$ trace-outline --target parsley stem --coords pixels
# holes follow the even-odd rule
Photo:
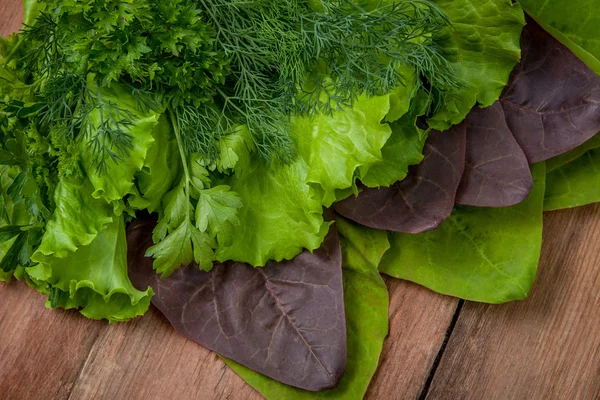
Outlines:
[[[190,183],[190,177],[187,160],[186,154],[181,137],[180,131],[177,122],[178,119],[177,110],[174,112],[170,110],[169,115],[171,122],[175,135],[179,150],[180,156],[183,166],[185,185],[185,194],[187,198],[186,205],[186,216],[189,220],[190,216]]]
[[[18,42],[17,45],[14,46],[8,55],[7,54],[3,61],[6,65],[7,64],[13,59],[13,57],[21,47],[21,46],[23,42],[23,36],[19,36]]]

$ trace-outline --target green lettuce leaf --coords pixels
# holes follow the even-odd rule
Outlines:
[[[407,102],[402,110],[404,114],[397,120],[391,124],[392,134],[382,149],[382,160],[371,167],[366,174],[358,176],[362,183],[371,188],[391,185],[407,176],[409,166],[419,164],[423,159],[423,148],[428,135],[426,131],[416,127],[417,118],[425,112],[429,98],[422,90]],[[338,201],[343,199],[343,196],[338,196]],[[396,100],[390,102],[393,104]]]
[[[292,124],[292,130],[297,146],[299,157],[303,158],[308,167],[306,181],[312,185],[321,193],[323,206],[329,207],[336,199],[336,190],[345,189],[353,186],[355,174],[360,171],[363,176],[373,164],[382,162],[383,158],[381,150],[390,137],[391,130],[388,124],[381,124],[390,109],[390,95],[359,99],[353,107],[330,115],[319,115],[312,117],[301,117],[295,118]]]
[[[102,199],[110,203],[120,203],[123,197],[132,191],[134,183],[134,175],[144,167],[144,162],[149,149],[154,142],[153,131],[158,122],[159,114],[154,112],[140,113],[134,97],[127,91],[114,84],[111,89],[103,89],[102,97],[104,102],[113,103],[130,114],[132,125],[124,129],[132,138],[132,146],[127,155],[117,162],[111,159],[107,161],[107,170],[99,170],[96,163],[93,148],[87,141],[82,144],[82,161],[83,167],[94,188],[93,197]],[[101,110],[96,110],[89,115],[93,125],[99,125]],[[161,179],[158,175],[155,179]]]
[[[243,207],[239,209],[237,217],[240,223],[231,226],[231,245],[227,246],[220,243],[216,253],[218,261],[230,260],[249,263],[254,266],[264,266],[269,259],[279,261],[293,258],[305,248],[312,251],[320,246],[328,230],[328,224],[323,220],[321,200],[312,187],[306,183],[308,172],[308,165],[299,157],[295,162],[289,165],[278,165],[268,166],[256,159],[253,171],[245,178],[236,174],[224,178],[220,184],[228,186],[237,194],[243,203]]]
[[[45,4],[38,0],[23,0],[24,14],[24,23],[30,26],[39,15],[41,11],[45,8]]]
[[[320,115],[309,118],[295,118],[292,122],[292,129],[298,150],[298,158],[290,165],[266,166],[258,160],[252,152],[252,146],[244,137],[242,129],[237,138],[231,138],[235,146],[231,154],[231,160],[220,167],[234,168],[236,173],[215,180],[215,184],[226,186],[239,197],[243,206],[238,209],[237,217],[227,228],[225,243],[219,242],[216,254],[219,261],[234,260],[262,267],[269,260],[279,261],[292,258],[305,248],[312,251],[320,246],[329,226],[323,219],[323,206],[328,207],[334,202],[355,192],[355,179],[368,175],[371,168],[378,168],[367,180],[377,186],[393,183],[405,176],[408,164],[417,163],[422,159],[420,137],[414,126],[406,132],[398,131],[385,155],[381,152],[393,133],[388,124],[382,122],[389,113],[391,100],[394,105],[394,116],[400,116],[408,110],[410,104],[397,104],[404,99],[413,95],[411,87],[403,88],[411,94],[395,92],[393,102],[392,95],[359,99],[352,108],[329,115]],[[243,167],[243,173],[237,173],[238,166]]]
[[[599,5],[597,0],[519,0],[524,9],[548,32],[567,47],[596,73],[600,75],[600,34],[598,30],[600,23],[600,14],[598,10]]]
[[[62,177],[55,190],[54,197],[56,207],[52,217],[48,222],[41,244],[36,253],[46,256],[53,255],[59,258],[63,258],[76,251],[79,247],[89,245],[96,237],[114,218],[111,207],[103,200],[94,198],[92,194],[94,189],[88,179],[72,177]]]
[[[600,145],[595,148],[587,152],[580,157],[571,162],[561,166],[548,173],[547,180],[544,207],[546,211],[575,207],[590,204],[596,202],[600,202]]]
[[[406,66],[401,69],[401,72],[404,78],[404,84],[395,88],[390,94],[390,106],[389,111],[385,118],[385,122],[393,122],[398,120],[408,112],[410,108],[412,99],[417,95],[418,89],[417,79],[419,79],[414,69],[410,66]]]
[[[128,277],[127,256],[127,244],[124,219],[122,215],[110,223],[87,245],[83,245],[65,257],[60,257],[56,254],[44,254],[38,250],[34,257],[38,264],[26,270],[29,283],[41,292],[50,295],[46,305],[50,307],[77,308],[86,317],[96,319],[107,319],[110,323],[124,321],[146,313],[153,293],[151,287],[143,292],[136,289],[131,283]],[[48,236],[61,234],[51,231]]]
[[[334,389],[316,393],[302,390],[285,385],[259,374],[230,360],[226,359],[227,364],[249,384],[270,400],[284,399],[289,400],[312,399],[362,399],[377,368],[384,340],[388,332],[388,312],[389,300],[386,285],[376,269],[383,255],[390,248],[385,231],[365,229],[343,219],[337,219],[336,223],[340,234],[344,261],[343,268],[344,296],[346,317],[348,354],[346,371],[338,386]]]
[[[127,274],[127,247],[125,233],[124,217],[115,217],[112,206],[102,199],[92,197],[94,189],[91,183],[87,178],[73,176],[60,178],[54,194],[56,208],[52,217],[48,222],[39,246],[31,258],[35,265],[24,269],[17,269],[14,276],[26,279],[29,285],[50,297],[46,305],[53,307],[81,308],[81,313],[90,318],[107,319],[112,322],[130,319],[147,311],[152,291],[140,292],[130,284]]]
[[[152,134],[154,141],[148,149],[143,166],[135,175],[135,182],[138,190],[128,199],[129,204],[137,209],[147,209],[150,213],[155,212],[159,209],[162,198],[166,193],[172,189],[180,172],[180,167],[181,163],[177,147],[177,143],[174,137],[171,133],[171,127],[165,113],[160,118],[156,127],[152,130]]]
[[[457,206],[451,216],[436,230],[418,235],[389,233],[391,248],[384,256],[379,267],[380,271],[391,276],[416,282],[438,292],[470,300],[491,303],[501,303],[527,297],[535,278],[541,249],[542,233],[542,220],[545,174],[545,165],[541,163],[531,166],[535,184],[528,198],[522,203],[514,206],[501,208],[485,208]]]
[[[490,106],[497,100],[508,81],[510,73],[520,58],[520,35],[525,22],[522,8],[510,0],[435,0],[449,17],[452,26],[441,32],[435,39],[453,67],[460,87],[456,89],[449,89],[443,95],[440,103],[441,107],[428,122],[431,127],[442,131],[462,121],[473,106],[477,103],[483,107]]]

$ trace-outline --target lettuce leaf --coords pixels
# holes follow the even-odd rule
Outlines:
[[[46,256],[53,255],[59,258],[63,258],[76,251],[79,247],[89,245],[106,226],[114,220],[111,206],[103,200],[92,197],[94,189],[89,179],[72,177],[64,177],[60,179],[54,194],[54,199],[56,207],[52,217],[47,223],[46,230],[36,254]]]
[[[448,16],[452,25],[434,38],[453,67],[460,86],[456,88],[449,88],[442,96],[439,110],[427,121],[431,127],[438,130],[444,130],[462,121],[473,106],[477,103],[483,107],[489,106],[497,100],[508,81],[510,73],[520,58],[520,35],[525,22],[522,8],[510,0],[491,0],[487,1],[471,0],[435,0]]]
[[[225,358],[228,365],[250,385],[268,399],[300,400],[305,399],[362,399],[377,368],[384,340],[388,331],[388,311],[389,301],[386,285],[377,270],[377,266],[389,246],[385,232],[365,229],[338,217],[336,222],[342,244],[343,264],[344,297],[346,316],[348,356],[345,374],[336,388],[317,393],[313,393],[291,387],[275,381]]]
[[[113,213],[113,206],[102,199],[92,197],[94,189],[90,181],[82,177],[61,177],[54,195],[56,209],[52,217],[48,222],[40,245],[30,259],[37,264],[15,274],[19,278],[24,277],[31,286],[50,297],[46,305],[52,307],[81,308],[81,313],[90,318],[107,319],[111,322],[126,320],[142,314],[147,310],[152,291],[140,292],[131,285],[127,276],[126,247],[124,216],[118,217]]]
[[[491,303],[501,303],[527,297],[535,278],[541,250],[543,201],[545,185],[545,165],[541,163],[531,166],[535,184],[528,198],[522,203],[514,206],[501,208],[481,208],[465,206],[457,206],[449,218],[437,230],[417,235],[389,233],[391,249],[385,254],[379,267],[380,271],[391,276],[416,282],[438,292],[470,300]]]
[[[404,83],[396,88],[389,94],[390,98],[390,107],[388,113],[385,118],[385,122],[392,122],[396,121],[409,112],[413,98],[419,93],[419,86],[417,83],[419,78],[413,68],[407,65],[399,69],[404,78]]]
[[[376,97],[359,99],[353,107],[330,115],[319,115],[312,117],[295,118],[292,124],[292,131],[296,141],[299,157],[303,158],[308,168],[306,181],[318,191],[322,197],[322,204],[328,208],[336,199],[335,190],[350,188],[354,185],[354,176],[360,170],[363,176],[371,166],[382,161],[383,157],[381,150],[392,134],[390,127],[382,122],[390,110],[390,95]]]
[[[392,131],[391,135],[381,150],[382,160],[376,163],[365,172],[359,175],[360,182],[370,188],[390,186],[406,177],[410,166],[418,164],[423,160],[423,153],[425,142],[427,138],[427,131],[417,127],[417,119],[426,111],[429,100],[428,96],[422,91],[409,95],[405,93],[409,88],[404,88],[404,90],[396,91],[390,95],[390,113],[386,116],[386,120],[396,119],[390,124]],[[406,102],[401,106],[397,105],[400,101]]]
[[[546,161],[547,172],[548,174],[558,168],[564,165],[576,160],[589,151],[600,147],[600,134],[597,134],[589,140],[585,142],[581,145],[570,151],[550,159]]]
[[[120,216],[108,224],[105,229],[98,233],[90,243],[82,246],[65,257],[59,257],[56,253],[44,254],[40,250],[33,256],[38,265],[25,269],[31,285],[50,296],[46,304],[50,307],[77,308],[86,317],[96,319],[107,319],[110,323],[124,321],[142,315],[147,311],[153,292],[150,287],[145,291],[136,290],[127,276],[127,246],[124,217]],[[59,236],[60,232],[50,231],[45,238],[52,236]]]
[[[146,154],[143,167],[135,175],[136,191],[128,198],[128,203],[136,209],[147,209],[150,213],[155,212],[159,209],[162,198],[166,193],[172,189],[180,172],[180,167],[181,163],[177,147],[177,143],[171,132],[171,127],[165,114],[163,114],[159,119],[158,123],[152,131],[153,141]]]
[[[257,161],[253,172],[244,179],[237,174],[224,178],[220,184],[228,186],[238,195],[244,205],[238,212],[239,224],[232,225],[230,246],[219,243],[216,253],[216,259],[222,262],[230,260],[249,263],[254,266],[263,266],[270,260],[280,261],[293,258],[305,248],[312,251],[320,246],[328,230],[328,224],[323,220],[321,198],[315,195],[315,190],[306,183],[309,166],[300,158],[290,165],[269,166]]]
[[[397,123],[403,127],[393,133],[389,125],[383,122],[390,110],[390,102],[395,103],[395,117],[405,113],[409,106],[396,104],[398,99],[413,96],[398,92],[392,102],[391,95],[359,99],[352,109],[347,109],[329,116],[320,115],[309,118],[295,118],[291,123],[298,150],[298,158],[290,165],[266,166],[254,157],[242,174],[237,173],[215,180],[214,184],[227,186],[238,195],[243,205],[238,211],[236,223],[228,227],[228,244],[219,243],[216,253],[218,261],[234,260],[257,266],[265,265],[268,260],[279,261],[292,258],[304,249],[313,250],[319,247],[329,227],[323,218],[323,208],[355,191],[355,180],[363,177],[374,186],[387,185],[405,176],[409,164],[419,163],[422,159],[423,133],[414,125],[416,117]],[[238,145],[233,153],[234,162],[229,165],[237,167],[237,159],[247,161],[253,147]],[[246,143],[242,138],[235,142]],[[392,139],[390,147],[384,147]]]
[[[45,4],[38,0],[23,0],[24,16],[24,24],[31,25],[38,16],[41,11],[45,8]]]
[[[130,114],[132,125],[128,127],[127,133],[132,136],[132,146],[127,155],[117,162],[111,159],[106,161],[108,165],[106,170],[98,170],[93,149],[89,141],[82,143],[82,153],[81,160],[85,172],[94,187],[93,197],[101,198],[110,203],[120,202],[124,196],[131,192],[134,184],[134,175],[143,168],[148,151],[154,142],[153,131],[158,122],[159,114],[154,112],[144,113],[140,112],[135,100],[131,94],[116,84],[110,89],[103,89],[102,97],[104,102],[113,103]],[[96,110],[90,114],[91,123],[98,126],[100,118],[100,111]],[[161,179],[158,175],[155,179]]]

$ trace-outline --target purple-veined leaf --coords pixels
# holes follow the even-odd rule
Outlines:
[[[263,268],[254,268],[247,264],[230,262],[223,264],[216,262],[211,272],[202,272],[194,265],[181,268],[162,281],[152,268],[152,259],[144,257],[145,250],[152,245],[152,230],[156,223],[152,221],[135,220],[128,229],[129,263],[130,278],[136,287],[152,287],[155,292],[152,302],[179,332],[188,338],[218,353],[280,382],[307,390],[318,391],[335,387],[343,374],[346,364],[346,328],[343,293],[341,248],[337,231],[333,225],[321,248],[312,253],[305,251],[292,260],[280,263],[270,262]]]
[[[357,196],[348,198],[336,204],[334,209],[343,216],[368,227],[406,233],[419,233],[437,228],[450,214],[454,206],[456,192],[463,173],[465,158],[466,125],[462,123],[444,132],[434,131],[430,133],[424,149],[424,160],[418,165],[412,166],[407,177],[391,186],[364,190]]]
[[[567,48],[545,31],[530,17],[522,35],[522,59],[513,72],[508,85],[500,99],[505,112],[508,126],[525,153],[530,163],[536,163],[566,152],[582,144],[600,131],[600,78]]]
[[[466,162],[462,180],[457,193],[456,200],[457,204],[485,207],[505,207],[520,203],[527,197],[533,186],[533,180],[527,159],[522,149],[516,141],[506,123],[503,108],[498,102],[486,109],[474,108],[466,118],[467,131]]]

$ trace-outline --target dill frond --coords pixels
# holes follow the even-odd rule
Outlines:
[[[121,107],[113,101],[103,99],[99,87],[95,95],[87,94],[90,98],[83,107],[80,107],[75,122],[81,129],[81,134],[87,141],[88,145],[92,148],[95,159],[96,168],[100,172],[106,171],[109,160],[117,164],[133,147],[133,136],[129,133],[129,129],[133,126],[133,121],[134,116],[132,112]],[[96,123],[89,117],[93,114],[98,123]]]
[[[291,115],[329,114],[350,106],[361,95],[371,96],[387,94],[407,81],[400,71],[408,64],[417,72],[418,84],[433,96],[456,85],[451,67],[432,40],[433,35],[450,24],[439,7],[429,0],[399,0],[365,9],[352,0],[140,0],[135,2],[116,0],[82,0],[66,6],[63,0],[45,0],[45,10],[32,25],[25,27],[21,34],[28,50],[24,58],[30,78],[39,89],[40,108],[38,124],[42,132],[52,131],[55,138],[66,143],[83,138],[90,142],[99,169],[105,169],[109,160],[117,162],[127,155],[131,145],[130,129],[133,117],[116,103],[104,101],[96,88],[106,88],[115,83],[127,87],[134,96],[141,111],[169,111],[176,119],[184,150],[189,154],[198,153],[210,163],[219,159],[219,141],[241,125],[247,126],[258,154],[263,160],[289,162],[295,155],[289,125]],[[91,114],[99,116],[99,125],[90,123]]]
[[[389,93],[396,87],[407,83],[400,72],[402,66],[410,64],[434,91],[456,86],[450,66],[432,42],[431,36],[448,25],[448,20],[438,6],[428,0],[404,0],[366,11],[351,0],[321,0],[321,9],[316,9],[307,0],[197,0],[215,28],[217,48],[229,56],[231,73],[224,88],[219,90],[222,113],[249,127],[260,155],[269,162],[274,156],[284,161],[290,159],[293,153],[286,120],[293,114],[331,113],[351,106],[360,95],[375,96]]]

